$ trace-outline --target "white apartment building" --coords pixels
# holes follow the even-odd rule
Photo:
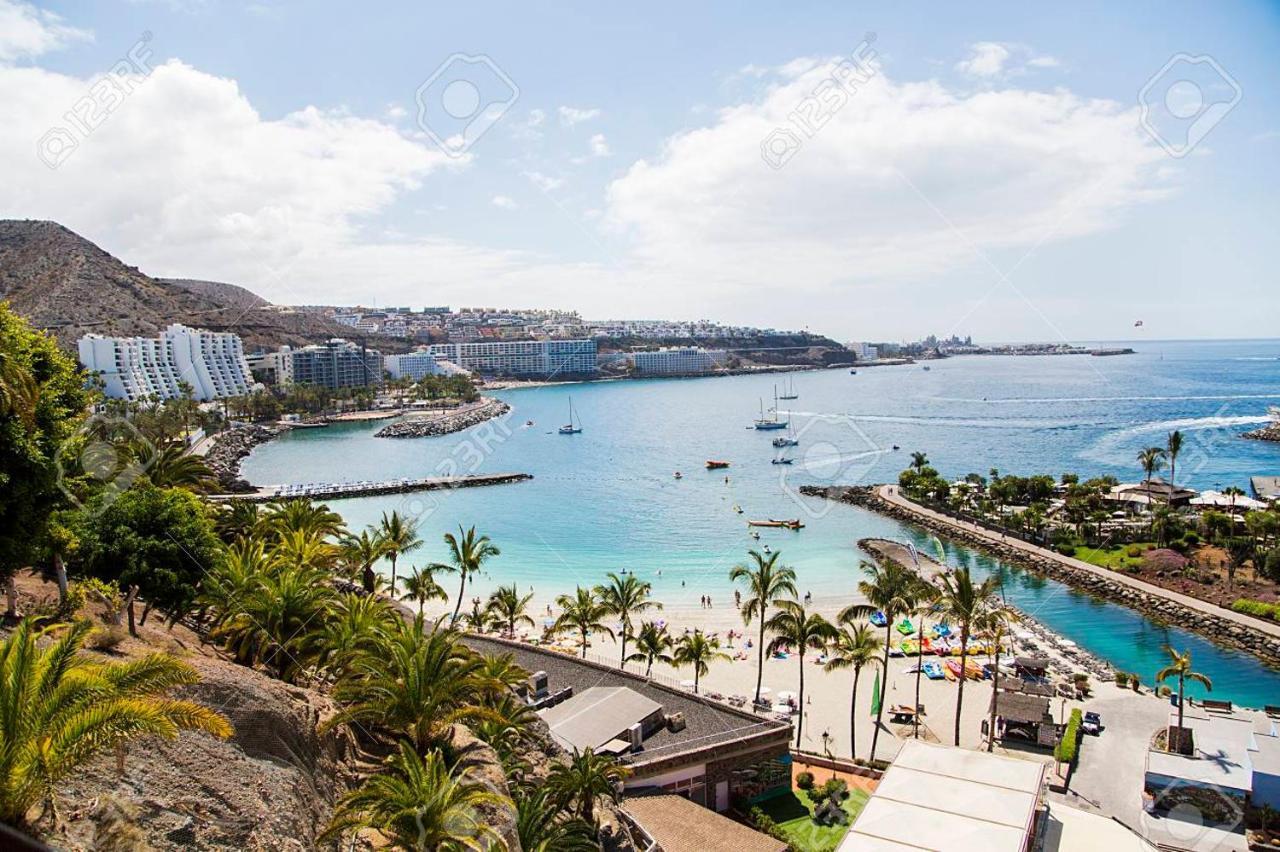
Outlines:
[[[871,361],[878,360],[879,356],[878,347],[864,342],[850,342],[845,346],[856,355],[858,360],[863,361]]]
[[[629,358],[637,374],[660,375],[691,375],[710,372],[724,365],[728,358],[726,350],[710,350],[699,347],[665,347],[654,351],[638,351],[629,354]]]
[[[202,401],[249,393],[254,384],[239,336],[231,333],[211,332],[174,324],[164,330],[158,338],[85,336],[78,341],[79,360],[87,370],[102,377],[107,397],[135,400],[151,397],[167,399],[181,396],[180,382],[185,382],[192,387],[194,399]]]
[[[545,378],[558,375],[589,375],[597,372],[596,356],[597,348],[595,340],[542,340],[436,344],[429,347],[428,351],[476,374],[538,377]]]
[[[449,372],[442,364],[445,357],[425,350],[421,350],[409,353],[384,356],[384,367],[393,379],[407,378],[417,381],[428,375],[445,375]]]

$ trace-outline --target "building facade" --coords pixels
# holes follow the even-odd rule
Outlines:
[[[78,341],[79,360],[87,370],[102,377],[107,397],[134,400],[149,398],[168,399],[182,396],[182,383],[191,386],[193,398],[202,401],[246,394],[253,388],[254,382],[239,336],[231,333],[204,331],[173,323],[156,338],[85,336]]]
[[[384,360],[384,366],[387,373],[394,379],[406,378],[417,381],[429,375],[445,375],[449,373],[441,363],[443,356],[438,356],[428,351],[416,351],[410,353],[386,356]]]
[[[652,351],[643,351],[630,353],[629,358],[636,372],[645,375],[694,375],[711,372],[723,366],[728,358],[726,350],[710,350],[699,347],[667,347]]]
[[[383,382],[383,356],[379,350],[367,349],[339,338],[334,338],[321,345],[313,345],[291,351],[291,382],[299,384],[312,384],[335,390],[350,387],[381,386]]]
[[[597,345],[593,339],[569,340],[512,341],[438,344],[432,345],[428,351],[435,355],[440,355],[464,369],[481,375],[549,378],[555,376],[579,376],[596,374]]]

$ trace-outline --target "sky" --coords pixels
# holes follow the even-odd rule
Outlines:
[[[1280,3],[1078,3],[1059,9],[1024,3],[669,3],[621,4],[245,2],[211,0],[45,3],[0,0],[0,218],[55,219],[151,275],[232,281],[279,303],[541,307],[577,310],[585,317],[699,319],[820,332],[846,342],[958,334],[989,341],[1277,336],[1280,325],[1275,227],[1280,200]]]

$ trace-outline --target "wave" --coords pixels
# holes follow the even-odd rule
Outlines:
[[[1016,420],[1002,419],[930,417],[899,415],[849,414],[836,414],[813,412],[794,412],[782,412],[790,416],[842,421],[888,423],[908,425],[967,428],[1044,429],[1061,429],[1078,427],[1082,422],[1072,419],[1040,420],[1030,419]]]
[[[967,398],[931,397],[931,401],[977,404],[1010,404],[1055,403],[1112,402],[1167,402],[1244,400],[1249,399],[1280,400],[1280,393],[1263,394],[1211,395],[1149,396],[1077,397],[1040,398],[1032,397],[971,399]]]
[[[1229,430],[1229,438],[1234,439],[1242,427],[1269,423],[1272,418],[1266,415],[1248,415],[1244,416],[1213,416],[1172,419],[1144,423],[1113,431],[1104,435],[1091,447],[1081,452],[1081,457],[1110,464],[1132,466],[1134,462],[1131,441],[1144,435],[1169,433],[1175,430],[1194,433],[1216,430]],[[1210,453],[1216,450],[1214,438],[1192,437],[1190,452]]]

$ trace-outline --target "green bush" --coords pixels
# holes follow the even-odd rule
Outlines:
[[[1125,688],[1128,684],[1128,674],[1126,673],[1118,671],[1114,673],[1114,677],[1116,685],[1121,688]]]
[[[799,789],[808,791],[813,789],[815,781],[813,773],[806,771],[802,771],[796,775],[796,785]]]
[[[1078,709],[1073,709],[1061,739],[1055,748],[1054,755],[1056,760],[1061,763],[1074,764],[1078,756],[1078,748],[1081,735],[1080,728],[1083,720],[1082,711]]]
[[[1242,598],[1234,601],[1230,607],[1233,611],[1261,618],[1280,621],[1280,605],[1273,604],[1251,599]]]
[[[1201,541],[1199,534],[1193,531],[1187,531],[1182,538],[1182,542],[1188,547],[1193,547],[1199,545]]]
[[[1141,556],[1143,550],[1137,545],[1130,545],[1126,550],[1126,555],[1130,558],[1137,558]]]
[[[126,638],[128,632],[122,627],[113,624],[93,629],[88,635],[85,642],[85,647],[102,652],[110,652]]]
[[[1063,544],[1058,546],[1058,552],[1065,556],[1072,557],[1076,555],[1076,547],[1072,544]]]

